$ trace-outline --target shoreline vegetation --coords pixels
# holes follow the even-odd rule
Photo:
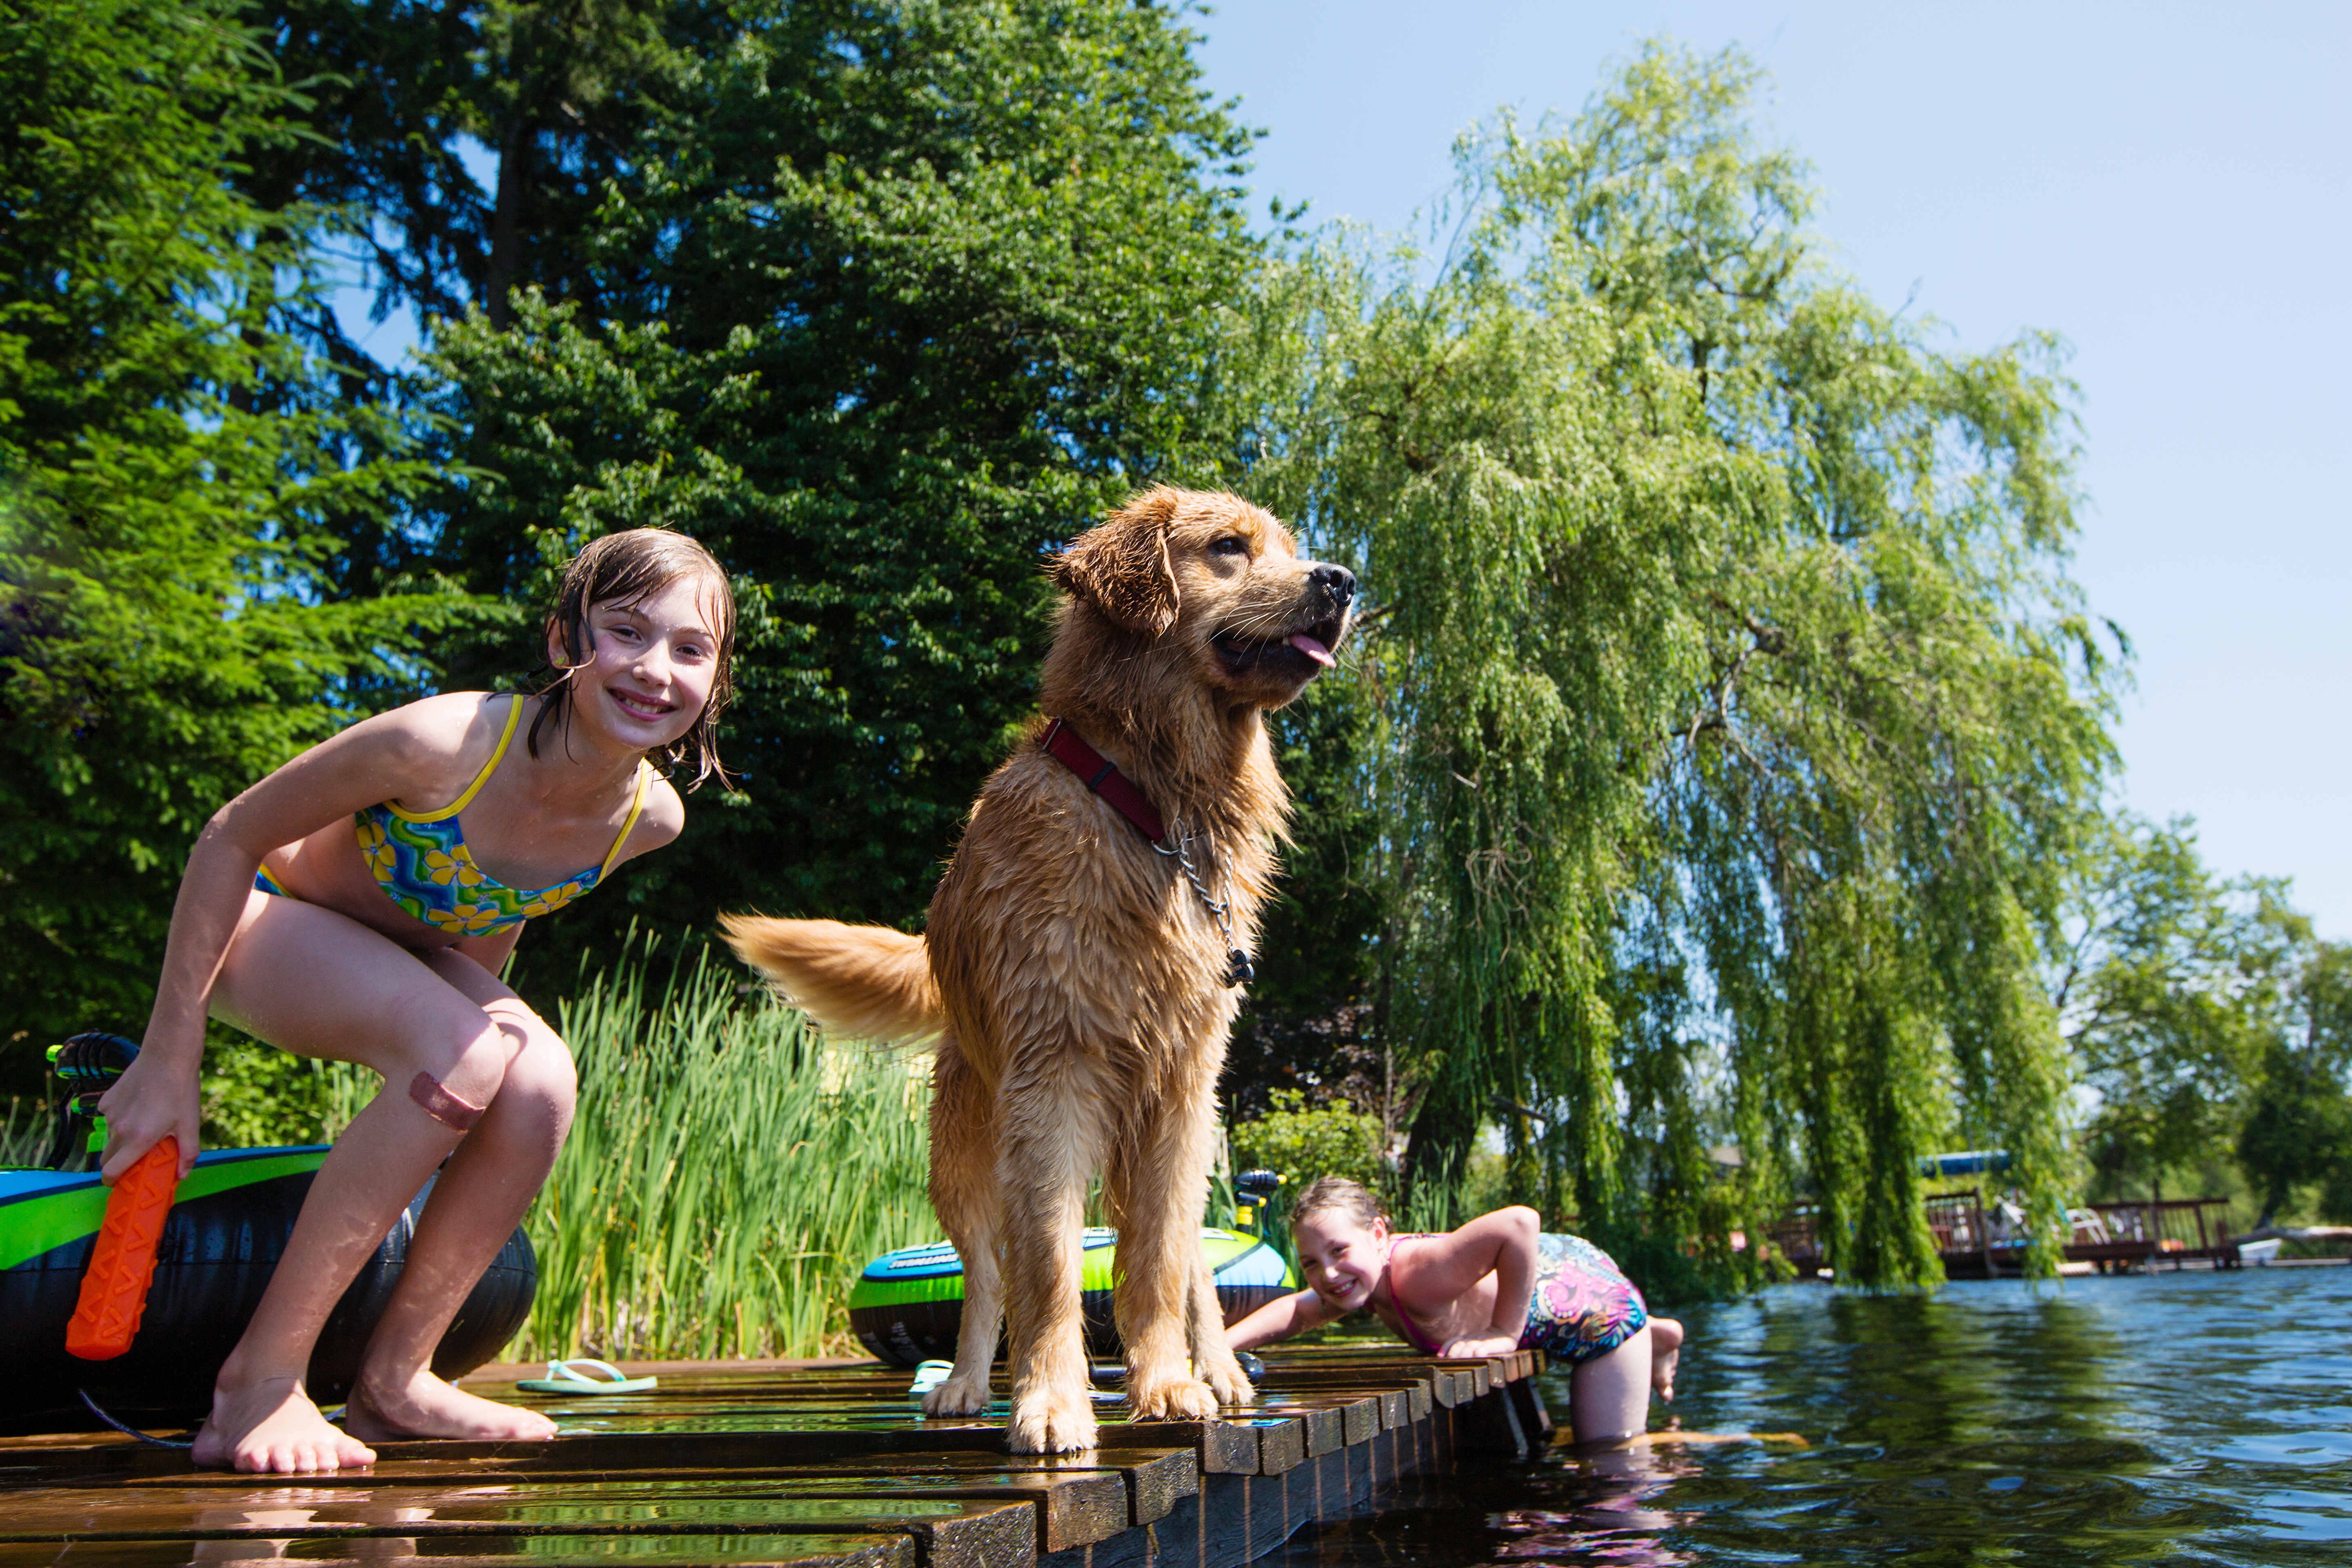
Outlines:
[[[541,1263],[540,1296],[513,1354],[525,1360],[588,1352],[614,1360],[861,1354],[848,1331],[845,1302],[859,1270],[880,1253],[937,1237],[927,1192],[929,1057],[825,1040],[796,1012],[751,988],[734,965],[707,949],[665,961],[646,944],[586,982],[554,1021],[573,1049],[584,1091],[568,1142],[525,1223]]]

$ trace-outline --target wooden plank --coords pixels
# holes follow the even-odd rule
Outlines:
[[[191,1474],[184,1457],[98,1442],[0,1445],[0,1481],[69,1488],[0,1525],[0,1537],[49,1530],[60,1508],[126,1549],[171,1552],[210,1531],[194,1524],[199,1504],[215,1515],[244,1506],[223,1545],[299,1540],[307,1557],[355,1532],[389,1537],[436,1562],[456,1552],[512,1559],[511,1541],[631,1537],[630,1547],[705,1542],[727,1531],[743,1540],[896,1535],[912,1543],[913,1559],[843,1568],[1030,1568],[1039,1555],[1063,1568],[1238,1568],[1318,1519],[1338,1516],[1488,1436],[1495,1420],[1538,1432],[1542,1405],[1528,1377],[1542,1362],[1533,1352],[1475,1361],[1345,1346],[1279,1358],[1261,1383],[1262,1404],[1211,1422],[1122,1421],[1123,1405],[1103,1402],[1102,1450],[1062,1458],[1009,1455],[1001,1415],[929,1422],[906,1396],[906,1373],[878,1367],[804,1372],[717,1367],[668,1373],[656,1394],[532,1399],[574,1428],[544,1444],[388,1443],[377,1467],[320,1479]],[[296,1494],[325,1500],[297,1524]],[[160,1513],[158,1491],[184,1495]]]
[[[1555,1426],[1542,1399],[1537,1381],[1531,1378],[1511,1384],[1507,1392],[1524,1434],[1532,1447],[1540,1448],[1550,1441]]]
[[[1268,1368],[1267,1384],[1280,1384],[1285,1370],[1296,1363],[1303,1369],[1357,1364],[1437,1371],[1454,1370],[1471,1373],[1475,1384],[1473,1394],[1483,1394],[1497,1381],[1513,1381],[1521,1376],[1532,1375],[1540,1366],[1540,1352],[1516,1351],[1501,1358],[1442,1358],[1402,1350],[1384,1355],[1378,1347],[1305,1347],[1263,1354]]]
[[[394,1534],[436,1537],[445,1535],[789,1533],[861,1534],[901,1530],[929,1545],[928,1562],[985,1568],[1034,1553],[1041,1510],[1084,1534],[1085,1492],[1046,1498],[998,1474],[844,1480],[688,1479],[656,1481],[357,1488],[314,1484],[236,1490],[215,1488],[70,1489],[16,1495],[0,1526],[0,1541],[300,1538]],[[1026,1554],[1010,1550],[1005,1542],[1015,1534],[1028,1542]],[[1115,1472],[1096,1479],[1117,1486]],[[1122,1507],[1113,1528],[1125,1527]]]
[[[1368,1378],[1361,1382],[1299,1392],[1283,1392],[1269,1397],[1280,1401],[1317,1399],[1338,1399],[1344,1402],[1343,1411],[1357,1401],[1371,1401],[1372,1432],[1386,1432],[1413,1419],[1413,1394],[1421,1397],[1420,1415],[1428,1415],[1432,1404],[1429,1377],[1416,1377],[1405,1384],[1377,1384]]]
[[[1295,1415],[1308,1425],[1307,1452],[1314,1456],[1339,1447],[1367,1441],[1381,1426],[1380,1398],[1374,1394],[1346,1394],[1320,1392],[1297,1397],[1271,1396],[1258,1407],[1268,1415]]]
[[[1295,1404],[1270,1399],[1258,1407],[1264,1412],[1263,1420],[1288,1419],[1298,1424],[1303,1430],[1305,1458],[1317,1456],[1345,1445],[1345,1424],[1342,1410],[1336,1405]]]
[[[1271,1527],[1266,1522],[1277,1509],[1287,1519],[1289,1497],[1283,1476],[1250,1478],[1221,1473],[1201,1478],[1202,1489],[1179,1500],[1167,1517],[1091,1547],[1039,1559],[1053,1568],[1199,1568],[1202,1548],[1212,1533],[1212,1521],[1222,1521],[1222,1510],[1231,1509],[1234,1497],[1256,1500],[1260,1555],[1278,1542],[1263,1539]],[[1236,1551],[1234,1554],[1218,1561],[1217,1568],[1240,1568],[1245,1561]],[[1302,1515],[1286,1528],[1294,1531],[1307,1520]],[[1240,1522],[1245,1527],[1251,1522],[1246,1513]],[[1219,1500],[1210,1501],[1213,1489]]]
[[[1532,1449],[1505,1387],[1498,1387],[1454,1410],[1456,1444],[1460,1452],[1496,1455],[1516,1458],[1525,1458]]]
[[[623,1439],[602,1434],[530,1444],[382,1444],[375,1467],[336,1474],[341,1485],[367,1486],[498,1479],[674,1477],[683,1473],[830,1472],[845,1468],[864,1474],[984,1463],[1013,1468],[1069,1468],[1073,1459],[1008,1455],[1002,1429],[939,1430],[925,1435],[940,1447],[894,1446],[835,1459],[832,1443],[787,1433],[773,1440],[730,1435],[683,1435]],[[1153,1447],[1102,1448],[1073,1458],[1091,1468],[1145,1468],[1129,1489],[1148,1515],[1196,1482],[1202,1469],[1255,1474],[1261,1463],[1260,1427],[1230,1423],[1157,1423],[1106,1429],[1106,1436],[1149,1436]],[[232,1488],[252,1485],[253,1477],[189,1470],[184,1455],[109,1447],[54,1453],[44,1465],[17,1468],[7,1479],[16,1485],[119,1486],[157,1482]],[[1279,1466],[1284,1447],[1277,1437],[1276,1459]]]
[[[1277,1387],[1271,1378],[1261,1394],[1261,1400],[1302,1401],[1329,1397],[1348,1399],[1373,1396],[1382,1402],[1381,1426],[1395,1426],[1425,1414],[1433,1403],[1431,1376],[1383,1377],[1369,1367],[1361,1372],[1335,1368],[1283,1379]]]
[[[625,1551],[629,1562],[667,1568],[919,1568],[919,1553],[910,1536],[763,1536],[677,1534],[633,1538]],[[418,1568],[609,1568],[615,1556],[612,1536],[544,1534],[515,1536],[480,1535],[434,1541],[431,1553],[412,1551],[424,1542],[410,1536],[345,1537],[346,1555],[305,1542],[302,1562],[359,1568],[398,1557]],[[176,1568],[223,1561],[221,1540],[194,1539],[170,1541],[0,1543],[0,1568]],[[234,1556],[251,1556],[261,1547],[291,1545],[291,1539],[257,1539],[230,1547]]]
[[[797,1494],[787,1482],[693,1480],[455,1488],[297,1486],[228,1491],[215,1488],[78,1489],[16,1494],[0,1523],[0,1542],[79,1540],[304,1539],[390,1534],[416,1536],[754,1533],[761,1535],[906,1532],[918,1540],[929,1568],[1002,1568],[1035,1555],[1034,1506],[1031,1502],[872,1496],[833,1498]]]
[[[1486,1362],[1422,1357],[1401,1352],[1397,1357],[1381,1362],[1370,1357],[1355,1358],[1353,1363],[1370,1370],[1376,1367],[1381,1373],[1402,1373],[1412,1379],[1429,1381],[1433,1403],[1447,1408],[1476,1396],[1482,1374],[1491,1385],[1491,1369]],[[1338,1357],[1318,1358],[1310,1373],[1330,1373],[1351,1365],[1349,1361]],[[1284,1377],[1271,1363],[1265,1384],[1269,1389],[1280,1386]]]
[[[1344,1442],[1350,1447],[1369,1442],[1373,1435],[1381,1429],[1381,1400],[1375,1394],[1349,1400],[1342,1407]]]
[[[1101,1449],[1060,1460],[1065,1466],[1092,1465],[1117,1470],[1125,1477],[1129,1491],[1131,1524],[1145,1526],[1167,1516],[1181,1499],[1199,1493],[1202,1473],[1196,1451],[1187,1449]]]
[[[1304,1462],[1307,1452],[1307,1436],[1303,1423],[1295,1417],[1281,1415],[1261,1415],[1247,1424],[1257,1442],[1256,1464],[1251,1472],[1209,1472],[1213,1473],[1252,1473],[1267,1476],[1280,1475]]]

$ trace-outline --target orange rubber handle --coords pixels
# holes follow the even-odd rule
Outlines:
[[[175,1137],[166,1136],[132,1164],[113,1187],[66,1338],[66,1349],[79,1359],[104,1360],[121,1356],[129,1349],[142,1318],[162,1232],[178,1184],[178,1150]]]

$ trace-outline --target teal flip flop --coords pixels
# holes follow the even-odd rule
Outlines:
[[[550,1360],[545,1377],[520,1381],[516,1386],[521,1390],[538,1393],[587,1394],[609,1394],[640,1393],[657,1387],[658,1378],[652,1376],[630,1378],[607,1361],[582,1358],[570,1361]],[[594,1369],[604,1374],[602,1378],[593,1378],[575,1373],[574,1368]]]
[[[947,1381],[954,1370],[952,1362],[939,1360],[926,1360],[919,1363],[915,1378],[908,1391],[909,1399],[919,1404],[922,1396]]]

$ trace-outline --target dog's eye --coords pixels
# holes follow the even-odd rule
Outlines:
[[[1238,536],[1228,535],[1214,541],[1210,547],[1211,553],[1218,555],[1244,555],[1249,552],[1248,542]]]

